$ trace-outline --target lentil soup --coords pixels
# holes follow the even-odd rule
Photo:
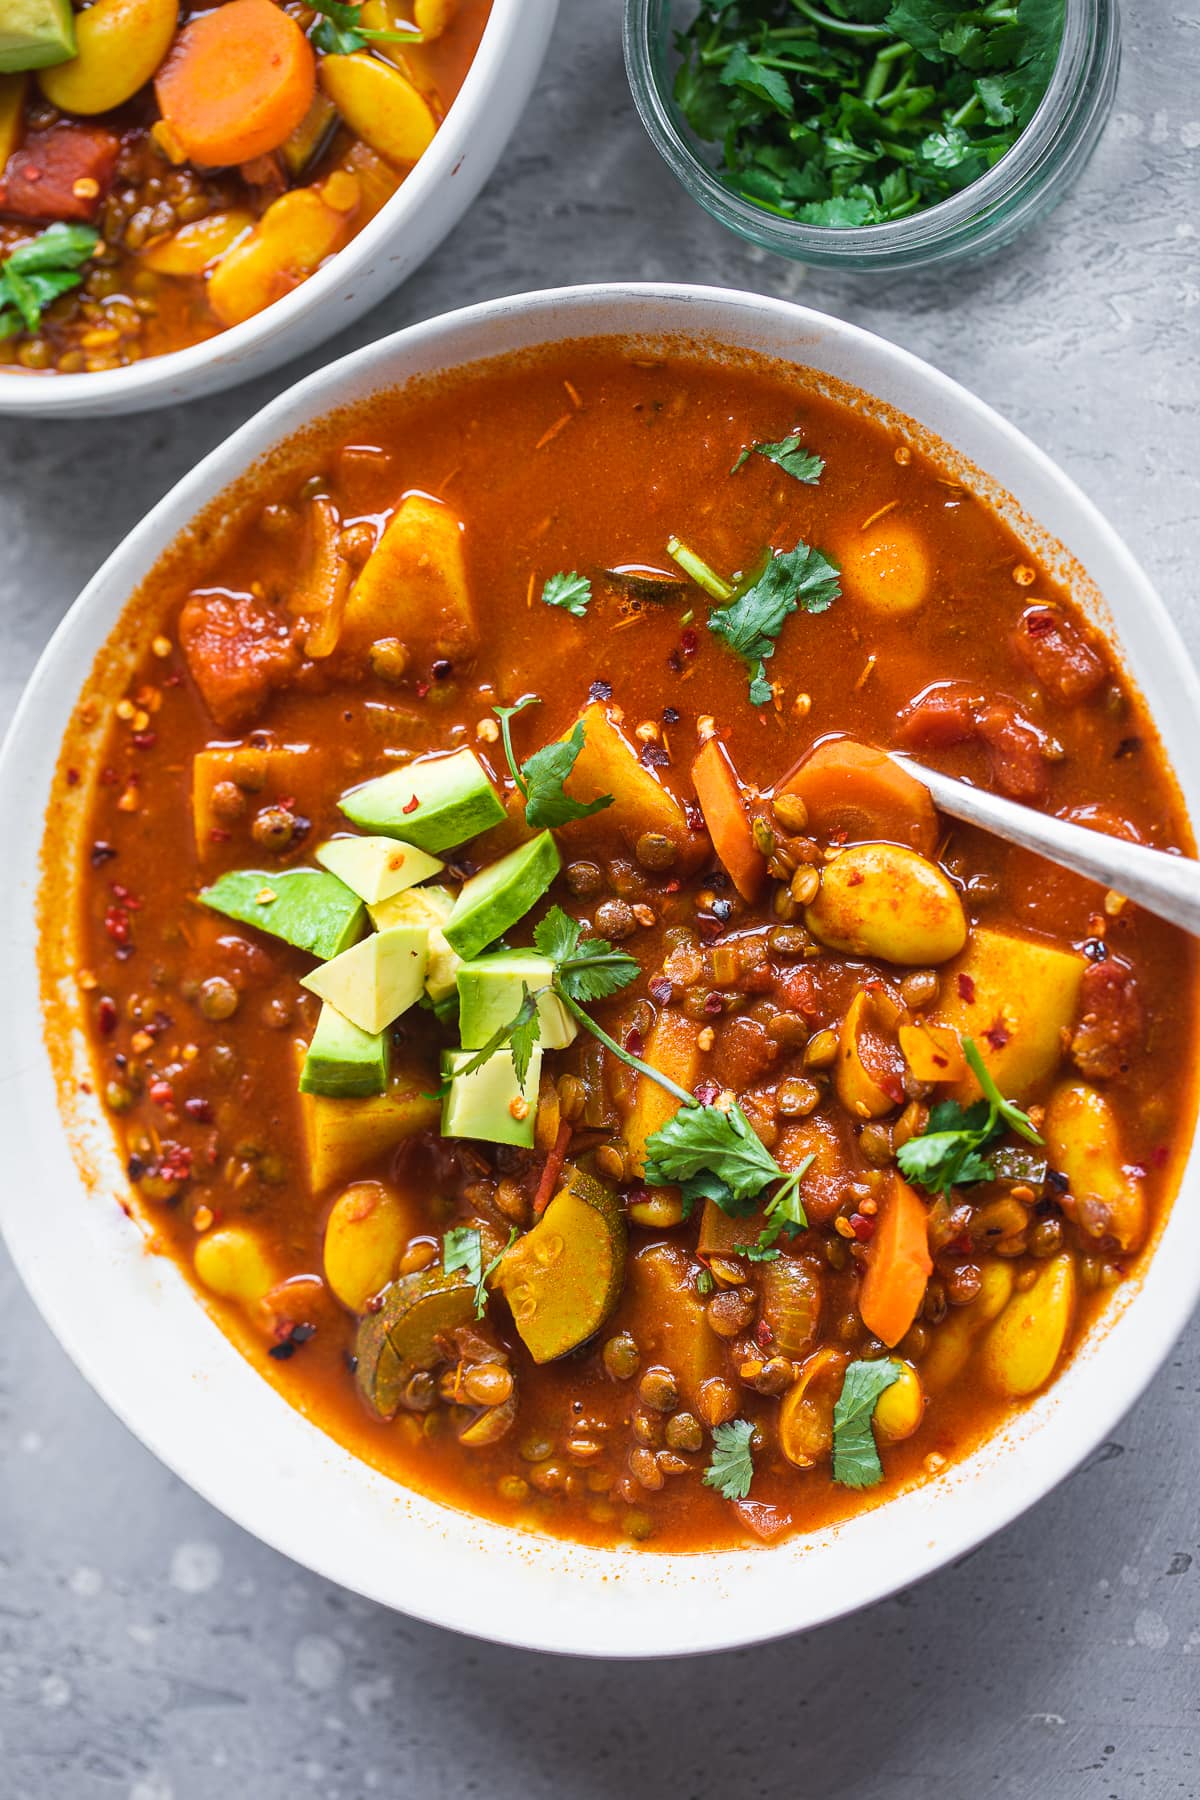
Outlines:
[[[334,9],[252,0],[180,7],[175,0],[97,0],[77,14],[62,0],[61,42],[10,45],[0,30],[0,369],[91,374],[202,342],[252,317],[317,271],[381,210],[425,151],[467,74],[489,16],[490,0],[368,0]]]
[[[107,724],[80,844],[74,955],[99,1090],[123,1149],[132,1209],[257,1368],[334,1438],[398,1480],[471,1512],[585,1541],[700,1550],[812,1529],[941,1473],[1051,1381],[1154,1242],[1192,1132],[1195,975],[1191,941],[1105,891],[949,820],[881,752],[893,746],[1097,829],[1186,850],[1189,829],[1149,718],[1061,578],[921,442],[797,370],[637,351],[606,339],[478,367],[385,397],[313,434],[165,562],[146,648]]]

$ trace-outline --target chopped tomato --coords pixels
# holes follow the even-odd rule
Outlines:
[[[300,654],[291,636],[292,625],[247,595],[206,594],[192,596],[185,604],[179,622],[179,638],[191,674],[214,721],[223,728],[236,728],[259,714],[273,690],[293,677],[300,664]]]
[[[1079,1022],[1071,1041],[1071,1055],[1080,1071],[1089,1078],[1111,1079],[1124,1071],[1143,1036],[1145,1020],[1137,982],[1129,965],[1111,955],[1106,961],[1090,965],[1082,979]]]
[[[1108,672],[1106,663],[1075,624],[1053,607],[1039,606],[1026,610],[1012,639],[1017,654],[1044,688],[1065,704],[1073,704],[1091,695],[1104,680]]]
[[[120,145],[117,135],[99,128],[75,123],[61,123],[31,135],[10,158],[0,178],[0,208],[13,216],[31,220],[93,221],[111,185]]]

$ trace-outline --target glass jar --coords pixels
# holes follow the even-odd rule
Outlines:
[[[636,106],[653,142],[683,186],[713,216],[743,239],[804,263],[849,271],[913,268],[988,254],[1004,245],[1057,204],[1087,164],[1112,107],[1120,60],[1120,24],[1117,0],[1065,0],[1063,41],[1052,78],[1032,120],[1000,162],[964,190],[906,217],[872,225],[843,228],[814,225],[780,217],[727,188],[707,158],[713,151],[692,133],[672,95],[678,58],[673,36],[694,18],[695,5],[662,0],[626,0],[624,36],[626,66]]]

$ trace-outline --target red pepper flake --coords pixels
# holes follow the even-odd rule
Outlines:
[[[174,1104],[174,1091],[171,1082],[161,1077],[151,1082],[148,1091],[149,1098],[154,1104],[165,1107]]]
[[[131,739],[133,746],[140,751],[152,750],[157,741],[157,733],[152,730],[143,730],[145,731],[134,732]]]
[[[957,977],[957,986],[959,998],[968,1004],[973,1004],[976,996],[975,983],[972,977],[961,971]]]
[[[221,827],[211,827],[209,833],[210,841],[217,843],[227,842],[231,840],[232,834],[229,830]]]
[[[865,878],[864,874],[859,870],[852,870],[846,880],[846,884],[849,888],[864,883]]]
[[[177,670],[173,670],[162,679],[161,685],[165,687],[178,687],[182,685],[183,678],[181,672]]]
[[[124,906],[112,905],[105,910],[103,923],[105,931],[115,944],[123,946],[128,944],[131,936],[131,922],[129,912]]]
[[[906,1097],[902,1082],[898,1075],[890,1072],[886,1072],[879,1077],[878,1084],[882,1090],[894,1104],[900,1105],[904,1104]]]
[[[773,1342],[773,1334],[771,1326],[765,1318],[760,1318],[755,1329],[756,1340],[761,1348],[765,1348]]]
[[[681,883],[677,878],[673,878],[661,885],[661,892],[666,895],[674,894],[680,891]]]
[[[1029,636],[1036,638],[1041,638],[1053,633],[1058,629],[1057,622],[1052,613],[1048,612],[1031,613],[1026,620],[1026,630]]]
[[[697,802],[690,800],[684,802],[686,820],[690,831],[698,833],[704,830],[704,819],[702,810]]]
[[[431,684],[428,680],[417,680],[415,685],[418,698],[423,698],[427,696],[430,690]]]
[[[862,1243],[867,1243],[873,1238],[876,1228],[876,1220],[858,1213],[850,1215],[849,1223],[856,1241]]]
[[[648,989],[651,997],[659,1005],[664,1005],[672,998],[672,984],[670,980],[662,976],[652,978],[648,985]]]
[[[112,1035],[115,1031],[118,1023],[118,1012],[116,1004],[112,997],[106,995],[101,997],[98,1004],[96,1020],[99,1033],[104,1036]]]
[[[971,1256],[974,1251],[974,1241],[969,1232],[963,1232],[949,1247],[954,1254],[965,1257]]]
[[[101,785],[110,786],[118,785],[120,778],[118,771],[110,766],[105,766],[100,770],[99,780]]]
[[[170,1180],[182,1182],[190,1176],[192,1169],[192,1151],[188,1146],[175,1142],[164,1144],[163,1152],[159,1164],[160,1172]]]
[[[999,1052],[1010,1042],[1011,1034],[1001,1019],[997,1017],[993,1022],[982,1034],[987,1042],[995,1051]]]
[[[1168,1148],[1164,1145],[1160,1145],[1153,1148],[1150,1155],[1151,1164],[1156,1168],[1162,1168],[1166,1166],[1168,1159]]]
[[[207,1099],[200,1097],[192,1097],[184,1101],[184,1112],[191,1119],[200,1123],[207,1123],[212,1121],[212,1105]]]
[[[73,767],[69,767],[65,773],[66,784],[70,787],[74,787],[78,785],[81,778],[79,770]]]
[[[289,795],[280,797],[275,801],[275,805],[282,810],[288,811],[289,813],[294,812],[296,804],[295,798]]]
[[[710,992],[705,997],[703,1004],[703,1011],[705,1015],[710,1017],[720,1015],[724,1009],[723,997],[718,992]]]
[[[124,905],[131,911],[137,911],[142,909],[143,901],[128,888],[120,883],[114,882],[110,884],[110,889],[116,901]]]
[[[719,1084],[713,1081],[704,1081],[697,1085],[693,1091],[698,1102],[703,1106],[713,1105],[719,1097],[721,1090]]]
[[[723,928],[722,922],[709,912],[698,912],[696,916],[696,923],[702,939],[709,943],[721,935]]]
[[[402,809],[404,815],[410,815],[417,810],[420,804],[419,798],[415,793]]]
[[[641,1032],[635,1027],[630,1029],[625,1036],[624,1047],[628,1054],[641,1058],[644,1050],[644,1040]]]

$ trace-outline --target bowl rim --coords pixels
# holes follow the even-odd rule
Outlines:
[[[171,1318],[186,1338],[198,1321],[210,1364],[175,1410],[146,1414],[154,1371],[136,1370],[86,1314],[106,1304],[104,1282],[72,1291],[38,1239],[36,1211],[20,1203],[48,1158],[68,1155],[61,1130],[36,1144],[27,1109],[41,1065],[29,1055],[30,1031],[41,1041],[42,1014],[21,957],[34,929],[28,865],[36,866],[45,793],[38,768],[57,759],[62,711],[72,712],[79,684],[62,670],[88,666],[143,574],[212,494],[228,487],[267,448],[344,401],[356,378],[397,387],[411,353],[445,352],[432,366],[450,370],[476,361],[459,340],[509,326],[523,345],[608,335],[630,338],[689,333],[700,348],[753,348],[755,326],[785,335],[799,365],[813,343],[860,356],[924,397],[946,401],[963,423],[1011,450],[1103,546],[1134,616],[1149,622],[1148,645],[1175,741],[1164,728],[1164,744],[1194,811],[1200,782],[1182,759],[1184,722],[1200,707],[1200,684],[1162,602],[1111,526],[1048,457],[978,398],[909,352],[860,328],[772,297],[678,284],[610,283],[529,293],[481,303],[421,322],[318,370],[272,401],[178,483],[114,551],[55,631],[26,689],[0,753],[0,840],[20,847],[12,882],[0,892],[0,942],[7,945],[12,1002],[0,1019],[0,1106],[16,1124],[13,1178],[0,1187],[0,1223],[21,1276],[51,1329],[100,1396],[168,1467],[243,1528],[324,1577],[423,1620],[518,1647],[631,1659],[733,1648],[809,1629],[879,1600],[963,1555],[1045,1495],[1102,1442],[1161,1365],[1200,1295],[1200,1209],[1185,1203],[1200,1185],[1195,1142],[1163,1234],[1139,1283],[1111,1303],[1105,1330],[1094,1331],[1053,1388],[941,1480],[900,1495],[830,1530],[742,1552],[674,1554],[601,1550],[523,1534],[421,1499],[358,1462],[288,1404],[213,1326],[173,1263],[161,1272],[156,1307],[185,1293],[191,1311]],[[302,1464],[306,1483],[342,1461],[353,1466],[352,1503],[374,1506],[381,1486],[390,1505],[381,1516],[413,1522],[421,1566],[364,1569],[361,1544],[313,1538],[312,1525],[279,1500],[297,1472],[265,1461],[247,1476],[230,1447],[239,1429],[253,1454],[272,1430]],[[235,1380],[245,1418],[206,1424],[206,1382]],[[72,1209],[91,1198],[73,1165]]]
[[[152,395],[177,383],[186,384],[210,368],[226,371],[230,384],[261,372],[254,357],[266,340],[287,337],[327,303],[332,309],[339,290],[401,234],[455,173],[497,82],[529,26],[527,11],[531,0],[493,0],[480,41],[463,80],[430,145],[376,215],[312,275],[258,313],[199,342],[115,369],[91,373],[17,373],[0,367],[0,416],[59,416],[85,406],[90,414],[102,413],[106,402],[128,408],[134,399],[152,405]],[[559,0],[532,0],[548,9],[551,21]],[[327,335],[352,322],[349,318],[331,320]],[[228,372],[248,363],[244,376]]]

